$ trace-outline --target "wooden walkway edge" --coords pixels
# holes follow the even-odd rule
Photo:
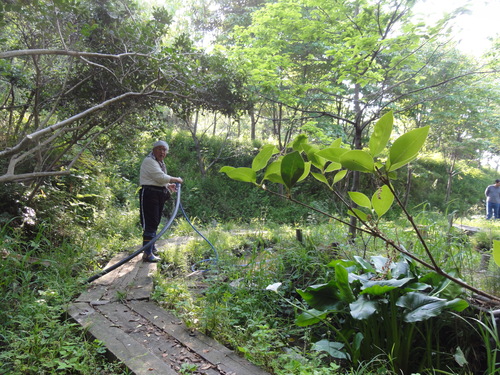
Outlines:
[[[105,345],[111,354],[127,366],[134,374],[141,375],[146,374],[173,375],[185,373],[186,368],[195,369],[192,374],[220,375],[269,375],[265,371],[247,361],[229,349],[201,333],[189,329],[175,316],[149,300],[153,287],[152,273],[156,271],[158,264],[142,262],[140,255],[125,264],[91,283],[88,287],[68,308],[69,315],[93,336]],[[109,265],[115,264],[128,254],[119,254],[110,261]],[[162,244],[167,241],[158,241],[160,252]]]

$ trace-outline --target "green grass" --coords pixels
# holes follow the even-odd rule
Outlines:
[[[390,352],[385,358],[379,357],[368,363],[363,362],[356,368],[345,367],[346,363],[335,363],[324,353],[311,351],[311,344],[326,333],[317,327],[299,327],[295,325],[296,310],[292,304],[306,307],[295,290],[326,282],[333,271],[325,265],[333,259],[349,259],[355,256],[385,255],[397,256],[381,242],[361,236],[353,242],[346,240],[345,228],[326,223],[310,226],[302,225],[302,243],[296,239],[296,226],[266,226],[258,223],[241,228],[217,226],[206,228],[199,228],[217,250],[218,260],[216,265],[207,264],[201,280],[206,285],[203,293],[191,293],[193,282],[182,277],[200,260],[214,257],[213,249],[183,223],[179,222],[175,229],[176,234],[192,234],[195,238],[183,246],[168,250],[164,257],[170,264],[155,276],[155,298],[162,306],[177,312],[190,327],[194,327],[244,355],[248,359],[276,374],[340,373],[365,374],[391,373]],[[468,281],[495,294],[500,295],[500,286],[487,285],[486,279],[477,277],[481,258],[468,237],[438,216],[422,215],[418,220],[419,225],[425,226],[425,238],[435,258],[444,270],[454,270]],[[425,255],[415,238],[415,234],[397,221],[381,223],[382,229],[421,256]],[[278,282],[282,283],[280,289],[292,305],[268,290],[267,286]],[[466,369],[459,373],[467,374]]]
[[[278,225],[255,219],[244,225],[217,223],[203,225],[196,218],[192,222],[213,245],[216,251],[200,237],[183,218],[178,218],[167,236],[190,236],[194,237],[181,246],[170,247],[162,256],[159,272],[155,275],[154,299],[166,309],[174,311],[189,326],[210,335],[255,363],[275,374],[392,374],[390,352],[351,368],[346,361],[337,362],[324,352],[313,351],[311,344],[328,334],[320,327],[299,327],[294,323],[298,312],[294,305],[308,308],[296,291],[311,285],[325,283],[332,275],[332,269],[326,266],[333,259],[350,259],[354,256],[368,257],[372,255],[397,256],[383,242],[361,235],[354,241],[348,241],[346,228],[326,220],[315,221],[314,225]],[[66,320],[65,307],[83,288],[82,281],[102,267],[113,254],[139,244],[140,233],[136,223],[135,208],[122,212],[110,210],[108,216],[94,218],[97,229],[91,237],[80,227],[71,227],[71,241],[66,237],[54,237],[50,225],[40,227],[29,239],[13,226],[5,225],[0,232],[0,247],[16,255],[0,259],[0,317],[3,323],[0,329],[0,373],[24,374],[65,373],[94,374],[123,374],[128,372],[121,364],[109,362],[101,343],[89,339],[78,325]],[[450,226],[446,218],[429,212],[415,217],[435,258],[444,270],[454,270],[466,281],[493,294],[500,295],[500,268],[490,261],[487,272],[478,272],[482,253],[476,250],[473,238]],[[397,219],[381,223],[381,230],[420,256],[426,256],[408,225]],[[265,287],[278,282],[282,283],[280,290],[286,298],[269,291]],[[483,221],[487,233],[495,233],[498,224]],[[186,279],[186,275],[193,272],[193,268],[204,271],[202,277]],[[297,229],[302,232],[302,243],[297,240]],[[43,262],[31,262],[34,257],[40,258]],[[217,263],[202,261],[217,258]],[[185,368],[186,374],[195,369]],[[121,230],[108,230],[110,226]],[[198,289],[201,282],[205,289]]]

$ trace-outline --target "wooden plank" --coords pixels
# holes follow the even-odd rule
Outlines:
[[[137,272],[136,272],[134,280],[127,286],[127,293],[126,300],[134,300],[149,299],[153,290],[153,279],[151,275],[157,270],[157,264],[153,263],[143,262],[142,259],[137,262],[136,268]]]
[[[178,340],[205,359],[216,365],[222,370],[229,373],[234,373],[238,375],[265,375],[269,373],[240,357],[232,351],[214,340],[198,332],[193,332],[186,327],[181,321],[171,314],[164,310],[159,306],[152,302],[142,301],[130,301],[129,306],[157,326]]]
[[[111,286],[101,298],[105,300],[116,301],[120,299],[126,298],[128,285],[133,281],[137,273],[139,255],[109,273],[114,275],[114,280]],[[131,254],[122,254],[121,260],[125,258]]]
[[[75,303],[69,306],[68,312],[71,316],[84,327],[87,328],[91,335],[104,343],[110,352],[121,361],[132,371],[138,375],[148,375],[152,374],[159,375],[178,375],[168,364],[150,352],[142,345],[123,331],[86,303]]]
[[[153,288],[152,279],[143,277],[144,273],[151,273],[155,271],[157,266],[153,263],[143,263],[140,254],[128,262],[91,283],[85,292],[84,292],[75,300],[78,302],[86,302],[98,304],[103,303],[103,301],[116,301],[123,298],[149,298]],[[108,264],[106,268],[117,263],[129,255],[123,253],[114,257]],[[140,276],[138,286],[135,280],[139,274]],[[132,288],[132,295],[128,297],[129,292]],[[146,267],[146,271],[141,269]]]
[[[99,301],[102,299],[107,299],[103,297],[108,294],[109,288],[114,289],[113,284],[117,275],[119,269],[111,271],[107,274],[102,276],[94,281],[88,286],[87,290],[78,297],[76,301],[79,302],[84,302]],[[104,269],[109,268],[109,266],[113,265],[117,263],[124,258],[124,254],[118,254],[110,260]]]
[[[481,228],[469,226],[458,224],[453,224],[453,227],[457,228],[461,230],[462,230],[468,234],[473,234],[481,231]]]
[[[143,317],[123,304],[115,303],[97,307],[100,312],[117,327],[128,334],[132,338],[144,346],[152,353],[165,362],[175,370],[180,371],[184,363],[189,363],[197,366],[198,368],[203,369],[203,373],[207,375],[220,375],[219,371],[213,369],[218,367],[207,361],[196,353],[192,351],[182,343],[175,339]]]

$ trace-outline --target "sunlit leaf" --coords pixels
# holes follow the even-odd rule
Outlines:
[[[377,156],[386,146],[389,140],[390,136],[392,132],[393,124],[393,115],[392,110],[380,118],[375,125],[371,136],[369,142],[369,146],[370,152],[373,157]]]
[[[265,167],[272,156],[273,155],[279,152],[279,150],[273,145],[264,145],[260,151],[253,160],[252,163],[252,168],[254,171],[258,171]]]
[[[311,162],[305,162],[304,165],[304,171],[302,175],[303,176],[300,176],[297,182],[299,182],[303,180],[309,175],[311,167]]]
[[[322,171],[327,161],[326,159],[318,155],[319,149],[317,146],[310,145],[306,143],[303,147],[304,151],[307,155],[307,159],[316,167]]]
[[[325,174],[326,173],[338,170],[342,168],[342,165],[339,163],[335,162],[331,162],[327,167],[325,170]]]
[[[346,175],[348,171],[346,170],[340,170],[335,176],[333,182],[334,184],[338,182],[343,179]]]
[[[375,211],[379,217],[383,216],[390,208],[392,205],[394,200],[394,196],[390,189],[387,185],[384,185],[380,188],[373,194],[371,202],[373,207]]]
[[[374,171],[374,164],[373,157],[367,152],[360,150],[352,150],[345,153],[340,156],[340,162],[344,168],[355,171],[366,172],[370,173]]]
[[[357,217],[362,220],[365,221],[369,220],[367,214],[360,210],[356,208],[351,208],[353,209],[349,209],[347,213],[352,216]]]
[[[306,143],[307,145],[308,139],[308,137],[307,136],[303,134],[300,134],[287,146],[293,149],[295,151],[299,151],[299,152],[303,151],[303,148]]]
[[[498,240],[493,240],[493,257],[495,262],[497,266],[500,266],[500,241]]]
[[[371,209],[371,202],[369,198],[364,194],[360,192],[348,192],[349,196],[350,196],[351,200],[359,206],[364,207]]]
[[[332,142],[330,146],[330,147],[335,148],[336,148],[340,147],[342,143],[342,139],[340,138],[338,138]]]
[[[246,182],[256,183],[256,174],[254,170],[250,168],[242,167],[236,168],[227,166],[220,168],[220,172],[226,173],[226,175],[230,178],[234,180]]]
[[[329,186],[330,186],[328,181],[324,175],[320,173],[315,172],[311,172],[311,173],[315,179],[316,178],[319,181]]]
[[[349,150],[343,148],[337,147],[329,147],[317,152],[318,156],[320,156],[330,161],[336,162],[340,162],[340,157],[345,153],[349,151]]]
[[[416,158],[426,139],[429,131],[429,126],[425,126],[425,127],[414,129],[404,134],[397,139],[391,147],[389,153],[389,159],[387,163],[387,171],[393,171],[407,164]]]

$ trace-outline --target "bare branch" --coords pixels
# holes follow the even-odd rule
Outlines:
[[[135,53],[109,54],[76,51],[62,50],[40,49],[27,49],[25,50],[14,50],[10,51],[0,52],[0,59],[4,59],[25,56],[50,55],[60,55],[78,57],[84,57],[91,58],[89,57],[100,58],[121,59],[127,57],[131,57],[136,56],[152,58],[149,54]]]

